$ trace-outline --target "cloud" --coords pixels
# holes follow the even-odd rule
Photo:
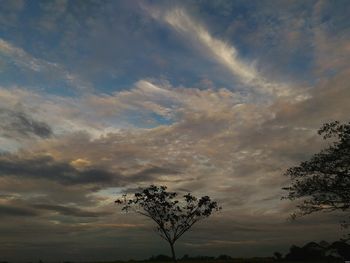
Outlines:
[[[77,98],[70,98],[38,93],[21,87],[0,88],[0,101],[5,112],[22,112],[47,124],[56,136],[74,132],[86,132],[95,138],[111,132],[117,132],[122,129],[145,128],[155,127],[161,124],[168,125],[179,121],[189,112],[200,115],[204,113],[209,115],[218,112],[229,111],[236,105],[248,100],[248,98],[224,88],[213,90],[202,90],[198,88],[172,87],[169,83],[146,80],[140,80],[133,85],[130,90],[105,94],[87,94]]]
[[[10,138],[14,139],[29,138],[27,137],[37,136],[43,138],[47,138],[52,136],[53,134],[51,127],[46,123],[41,121],[37,121],[27,114],[21,111],[17,111],[3,108],[0,108],[0,115],[1,119],[0,128],[0,135]]]
[[[37,216],[40,214],[35,211],[35,210],[27,208],[17,207],[8,205],[4,205],[0,204],[0,216],[3,217],[7,216],[24,217],[28,217]]]
[[[252,188],[248,193],[253,199],[255,190],[263,194],[262,200],[278,193],[279,188],[286,179],[280,176],[285,168],[307,157],[319,149],[316,130],[323,122],[333,116],[341,119],[344,114],[336,109],[345,98],[346,73],[343,78],[339,75],[331,81],[314,88],[309,99],[302,102],[294,102],[281,98],[268,105],[256,104],[234,92],[224,89],[199,90],[194,88],[172,87],[169,83],[153,82],[144,79],[136,83],[132,89],[111,94],[90,94],[74,100],[58,97],[48,99],[36,93],[35,100],[29,100],[19,97],[18,101],[24,101],[27,108],[38,101],[42,102],[43,108],[35,110],[45,117],[40,119],[53,121],[52,125],[59,123],[63,119],[78,129],[73,131],[69,126],[55,137],[31,145],[31,151],[50,154],[54,160],[42,161],[44,170],[51,171],[47,174],[55,174],[54,167],[58,177],[53,176],[46,179],[65,185],[82,185],[87,184],[105,186],[109,184],[120,186],[158,182],[168,183],[177,187],[205,191],[207,185],[216,182],[211,192],[225,194],[221,191],[231,183],[242,185],[242,189]],[[154,126],[145,128],[134,124],[128,129],[124,128],[112,130],[113,125],[120,125],[121,119],[127,123],[133,120],[131,113],[145,117],[143,121],[154,121]],[[153,113],[172,121],[165,126],[154,117]],[[21,164],[26,164],[27,157],[16,159]],[[277,192],[263,192],[272,185]],[[85,131],[77,132],[82,122]],[[306,142],[309,149],[300,150]],[[250,183],[246,183],[246,177],[252,178]],[[115,173],[113,178],[106,172]],[[94,130],[100,131],[96,137]],[[327,117],[328,112],[334,112]]]
[[[152,166],[144,168],[143,169],[133,174],[132,176],[135,181],[143,181],[145,177],[146,178],[156,178],[158,174],[159,175],[177,175],[181,174],[181,170],[180,168],[176,169],[168,167],[159,167],[154,165],[150,165]]]
[[[341,24],[347,20],[347,14],[349,10],[349,6],[345,5],[342,7],[334,5],[327,1],[318,1],[313,5],[312,20],[313,25],[312,32],[313,34],[312,43],[314,47],[315,65],[314,71],[321,77],[328,74],[332,74],[332,72],[345,70],[349,68],[350,50],[350,37],[347,31],[342,28]],[[337,15],[331,16],[328,14],[338,8]],[[334,30],[338,26],[339,30]]]
[[[91,185],[98,188],[112,186],[122,186],[127,183],[138,182],[149,182],[153,180],[159,175],[178,175],[180,169],[176,169],[169,167],[162,167],[155,165],[147,165],[147,164],[134,167],[126,171],[125,174],[121,174],[120,168],[110,171],[111,167],[106,167],[104,168],[91,165],[87,167],[76,167],[70,162],[63,160],[57,160],[48,155],[37,155],[33,156],[24,154],[19,155],[9,154],[2,154],[0,157],[0,177],[6,177],[11,176],[19,178],[38,180],[45,180],[55,182],[65,186],[86,185]],[[93,164],[98,165],[98,161]]]
[[[15,64],[18,68],[32,71],[38,73],[43,73],[49,78],[55,78],[59,80],[63,79],[67,83],[71,86],[81,91],[91,90],[92,88],[91,84],[83,80],[77,75],[72,73],[67,70],[61,65],[57,63],[50,62],[43,59],[37,58],[33,56],[21,48],[16,46],[5,40],[0,38],[0,55],[4,57],[7,62]]]
[[[212,252],[234,245],[240,253],[248,255],[250,251],[243,252],[250,240],[257,240],[252,246],[261,254],[276,248],[277,243],[282,249],[293,242],[316,238],[336,238],[337,219],[319,215],[291,224],[285,221],[294,206],[279,199],[283,194],[281,187],[286,185],[288,179],[282,176],[285,169],[309,157],[324,146],[315,131],[322,123],[332,119],[347,120],[348,71],[344,70],[327,79],[320,79],[302,100],[289,99],[283,92],[271,97],[268,103],[261,103],[259,94],[253,90],[244,95],[239,92],[217,87],[211,82],[209,89],[174,86],[165,80],[141,79],[127,90],[106,94],[102,93],[83,94],[79,97],[69,98],[31,92],[23,88],[1,89],[3,108],[14,112],[17,104],[21,104],[26,114],[35,120],[42,120],[50,127],[55,136],[21,145],[24,149],[0,157],[0,190],[7,194],[17,194],[39,213],[35,218],[53,233],[47,240],[58,240],[62,234],[73,233],[76,237],[97,236],[107,244],[117,236],[131,238],[127,244],[136,240],[141,243],[148,238],[146,231],[152,227],[141,218],[109,213],[113,208],[113,201],[123,190],[130,191],[152,183],[168,185],[174,191],[188,190],[197,195],[207,194],[218,200],[224,208],[223,212],[210,220],[184,239],[184,243],[195,244],[202,240]],[[262,93],[272,94],[276,83],[265,79],[254,67],[240,57],[237,50],[211,35],[204,27],[197,24],[183,11],[162,13],[161,18],[191,40],[228,69],[246,85],[260,88]],[[34,221],[29,223],[33,234],[38,228]],[[86,241],[86,247],[96,247],[96,241]],[[310,227],[310,232],[304,232],[306,226]],[[281,237],[280,232],[286,233],[286,237]]]
[[[9,198],[0,197],[0,214],[3,216],[30,217],[34,216],[39,217],[50,217],[52,214],[46,212],[54,212],[54,216],[61,215],[72,217],[90,218],[105,217],[109,215],[113,214],[113,211],[95,211],[82,209],[74,206],[54,204],[44,203],[37,203],[33,200],[20,199],[12,196],[7,197]]]
[[[14,116],[17,111],[19,115],[23,114],[29,118],[35,120],[40,120],[41,123],[46,123],[50,128],[52,132],[52,135],[58,136],[62,134],[80,131],[84,131],[97,136],[104,132],[105,126],[101,124],[106,122],[97,114],[98,112],[94,108],[90,108],[84,105],[84,97],[80,98],[73,98],[61,96],[57,96],[50,94],[31,90],[27,87],[9,86],[11,87],[0,87],[0,103],[3,110],[3,114],[9,115],[12,112]],[[8,118],[5,123],[11,122]]]
[[[272,107],[272,111],[276,111],[276,116],[272,122],[289,128],[293,123],[293,125],[307,128],[321,126],[322,123],[329,122],[333,120],[337,120],[346,122],[350,119],[344,113],[350,110],[347,98],[350,96],[350,90],[348,86],[350,71],[350,67],[338,71],[336,75],[331,77],[327,77],[320,80],[317,86],[310,91],[310,98],[304,101],[296,103],[285,101],[276,102]]]
[[[25,5],[25,1],[21,0],[5,0],[3,1],[2,2],[2,10],[3,10],[0,17],[0,24],[5,28],[8,26],[12,27],[14,26],[18,26],[20,22],[19,16],[22,11]]]
[[[314,40],[315,54],[326,52],[325,56],[317,60],[316,68],[327,62],[321,72],[336,68],[331,74],[312,81],[315,87],[303,90],[301,98],[292,98],[290,94],[299,94],[294,87],[267,78],[232,45],[222,40],[180,8],[151,13],[157,20],[165,23],[189,41],[208,58],[212,59],[241,82],[246,90],[222,88],[212,79],[216,72],[203,77],[202,83],[195,87],[170,83],[163,78],[142,78],[122,91],[81,93],[74,97],[55,95],[26,87],[10,86],[0,88],[1,146],[15,144],[10,153],[0,154],[0,212],[3,222],[0,226],[0,254],[10,257],[16,254],[26,260],[33,258],[40,252],[44,260],[63,255],[82,261],[78,254],[84,253],[90,259],[100,253],[113,259],[122,257],[127,258],[138,249],[140,258],[167,249],[160,239],[149,240],[153,224],[141,217],[123,215],[113,202],[124,190],[131,195],[135,190],[153,183],[167,185],[170,190],[182,192],[191,191],[195,196],[208,195],[219,201],[224,210],[195,227],[179,244],[179,251],[186,253],[190,245],[194,253],[203,254],[200,244],[205,246],[205,253],[229,253],[234,246],[237,256],[251,255],[253,249],[259,255],[268,255],[293,243],[318,239],[339,238],[338,217],[319,214],[290,223],[285,220],[296,205],[279,199],[284,194],[281,187],[289,183],[282,175],[285,169],[307,159],[325,145],[315,132],[322,123],[335,119],[348,121],[349,75],[347,60],[340,57],[341,53],[347,54],[347,38],[334,37],[322,27],[321,34],[315,31]],[[73,6],[60,2],[48,3],[46,14],[40,21],[47,35],[62,29],[68,36],[66,44],[71,47],[64,50],[74,61],[78,52],[95,51],[88,39],[81,49],[80,35],[74,34],[86,26],[79,19],[89,17],[90,31],[99,47],[94,56],[79,61],[86,72],[101,72],[113,66],[114,60],[132,57],[134,49],[120,48],[126,45],[118,38],[110,37],[137,34],[120,22],[123,34],[110,34],[108,23],[88,15],[89,6]],[[285,24],[271,27],[270,14],[276,13],[272,1],[263,13],[251,12],[251,16],[257,16],[256,23],[263,19],[264,31],[261,27],[248,33],[258,37],[252,40],[267,47],[271,42],[264,43],[271,35],[275,39],[282,38],[283,47],[278,52],[285,53],[285,43],[291,49],[306,45],[308,40],[300,42],[309,31],[297,34],[309,22],[303,20],[305,13],[301,12],[294,22],[294,14],[286,16]],[[58,78],[69,83],[69,72],[59,65],[39,59],[3,39],[0,43],[1,57],[18,68],[34,73],[57,73]],[[73,30],[65,30],[65,22],[57,24],[62,14],[72,7],[83,12],[71,18]],[[175,48],[173,53],[180,60],[176,66],[168,63],[165,74],[181,64],[187,64]],[[278,21],[291,11],[279,3]],[[115,11],[111,3],[111,9],[101,5],[104,18]],[[140,51],[139,43],[153,47],[156,37],[135,44]],[[62,55],[61,50],[51,49],[51,57]],[[154,52],[167,59],[163,50],[152,48]],[[138,30],[143,20],[132,25]],[[56,16],[49,17],[56,9],[60,10]],[[154,33],[150,28],[143,28],[147,33]],[[175,35],[167,34],[170,43]],[[145,27],[152,25],[147,19]],[[288,56],[294,54],[292,50],[288,50]],[[105,42],[101,50],[101,38]],[[332,43],[326,39],[339,40]],[[137,70],[130,75],[141,73]]]
[[[38,156],[30,158],[22,158],[7,154],[0,156],[0,176],[10,176],[23,177],[35,179],[44,179],[60,183],[65,185],[86,184],[97,183],[106,184],[121,179],[120,175],[111,173],[105,170],[95,168],[91,168],[86,170],[78,170],[68,163],[62,162],[57,162],[50,156]]]
[[[184,35],[186,39],[190,39],[195,44],[197,48],[204,49],[206,55],[212,57],[226,68],[244,84],[250,86],[257,88],[259,92],[268,94],[272,96],[287,96],[295,95],[296,90],[283,83],[278,83],[270,81],[261,75],[255,68],[252,63],[248,63],[239,57],[238,50],[233,46],[228,44],[223,41],[212,36],[205,27],[195,22],[182,8],[175,8],[169,11],[160,10],[149,8],[148,9],[151,15],[158,20],[164,21],[170,25],[174,29]]]
[[[60,214],[68,216],[81,217],[99,217],[106,216],[112,214],[112,212],[100,212],[88,211],[80,209],[76,207],[71,207],[59,205],[47,204],[33,204],[32,207],[36,209],[58,212]]]

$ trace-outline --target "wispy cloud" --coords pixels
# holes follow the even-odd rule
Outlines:
[[[213,58],[219,63],[229,70],[234,76],[238,78],[241,83],[258,89],[259,92],[263,93],[267,93],[271,95],[284,96],[290,96],[295,94],[295,91],[291,87],[284,83],[279,83],[269,80],[260,74],[254,66],[254,62],[248,62],[241,58],[240,57],[237,49],[232,45],[212,36],[204,26],[194,20],[181,8],[176,8],[169,11],[162,12],[156,9],[148,8],[148,10],[154,18],[165,22],[178,32],[184,35],[184,37],[193,41],[198,48],[205,49],[205,54]]]
[[[39,73],[50,74],[50,76],[54,76],[58,79],[63,79],[66,83],[75,88],[82,91],[91,90],[92,88],[91,84],[86,81],[82,79],[77,75],[72,73],[65,69],[62,65],[34,57],[23,49],[19,47],[15,46],[9,42],[5,40],[0,38],[0,55],[4,57],[4,58],[18,67],[21,68]]]

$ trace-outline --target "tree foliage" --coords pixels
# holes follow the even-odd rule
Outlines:
[[[292,200],[301,199],[302,203],[297,206],[298,210],[293,216],[304,215],[319,211],[335,211],[335,210],[347,212],[350,207],[350,122],[343,124],[336,121],[324,124],[319,130],[318,134],[323,136],[324,139],[333,140],[327,148],[312,156],[310,160],[302,162],[299,166],[290,168],[286,171],[285,175],[290,177],[291,181],[291,185],[282,189],[288,190],[288,195],[283,198]]]
[[[210,196],[205,196],[197,198],[189,193],[179,198],[177,193],[167,191],[167,186],[158,186],[152,185],[135,193],[133,198],[128,199],[126,195],[115,201],[118,204],[123,205],[122,210],[127,212],[131,210],[153,220],[157,226],[157,231],[161,237],[169,243],[172,251],[173,260],[176,261],[174,247],[174,243],[197,222],[210,216],[213,212],[221,209],[216,202],[211,200]]]

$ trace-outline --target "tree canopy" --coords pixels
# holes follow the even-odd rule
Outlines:
[[[177,193],[167,191],[167,186],[158,186],[152,185],[135,193],[133,198],[128,199],[126,195],[114,202],[123,205],[122,210],[127,212],[131,210],[153,220],[157,225],[157,230],[160,236],[170,244],[173,260],[176,261],[174,246],[175,242],[197,222],[210,216],[213,212],[221,209],[216,202],[211,200],[210,196],[205,196],[197,198],[189,193],[179,198]]]
[[[311,157],[310,160],[302,162],[297,166],[290,168],[286,171],[285,175],[290,177],[291,181],[291,185],[282,189],[289,191],[284,198],[292,200],[301,199],[302,203],[297,206],[298,210],[292,217],[304,215],[319,211],[339,211],[348,212],[350,207],[350,122],[342,124],[336,121],[322,125],[318,132],[325,139],[331,140],[329,146]]]

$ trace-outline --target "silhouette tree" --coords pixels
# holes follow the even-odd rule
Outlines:
[[[210,216],[213,212],[221,209],[216,202],[211,200],[207,195],[200,198],[195,197],[189,193],[185,195],[181,199],[177,198],[178,194],[175,192],[168,192],[166,186],[158,186],[152,185],[135,193],[133,198],[129,199],[124,194],[122,198],[115,201],[118,204],[123,205],[122,210],[126,211],[133,210],[133,211],[149,218],[157,224],[157,231],[161,237],[169,243],[171,249],[173,262],[176,262],[176,257],[174,247],[175,242],[197,222]]]
[[[289,191],[288,195],[283,198],[292,200],[301,199],[302,203],[297,206],[297,212],[292,214],[292,218],[309,214],[319,211],[334,211],[336,210],[345,212],[349,211],[350,205],[350,123],[340,124],[337,120],[323,125],[319,130],[318,134],[323,136],[324,139],[332,139],[332,143],[327,148],[312,156],[310,160],[303,162],[298,166],[290,168],[286,171],[285,175],[290,177],[291,181],[291,185],[282,189]]]
[[[274,252],[274,258],[278,261],[282,260],[283,256],[280,252]]]

